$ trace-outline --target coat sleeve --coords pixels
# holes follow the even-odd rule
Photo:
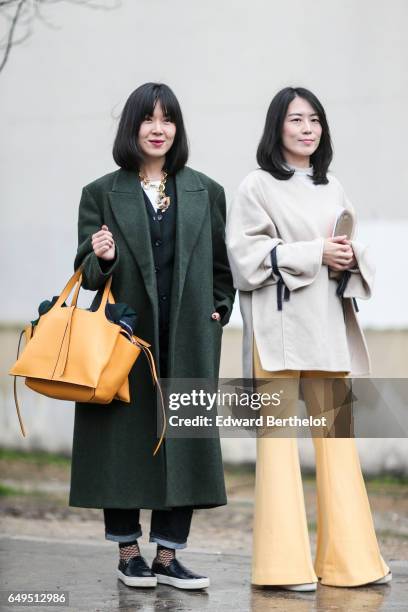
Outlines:
[[[213,292],[215,308],[221,316],[221,324],[224,325],[228,323],[232,311],[235,293],[227,252],[225,240],[226,204],[225,193],[222,187],[216,195],[212,208],[211,219],[212,242],[213,258]]]
[[[324,239],[318,238],[314,240],[286,243],[278,237],[276,227],[270,215],[266,210],[261,196],[252,186],[243,184],[238,191],[228,216],[227,229],[227,245],[235,287],[242,291],[252,291],[268,285],[276,284],[279,279],[272,271],[271,251],[276,247],[277,263],[280,275],[290,291],[307,285],[313,282],[321,269]]]
[[[351,274],[343,294],[343,297],[367,299],[371,298],[374,283],[375,273],[375,265],[369,247],[355,239],[356,231],[356,224],[353,229],[353,234],[351,238],[351,243],[357,263],[356,267],[350,270]],[[344,193],[344,207],[349,210],[355,215],[354,207]]]
[[[89,191],[87,187],[83,187],[79,208],[78,223],[78,247],[74,265],[76,271],[82,264],[82,274],[83,276],[82,285],[85,289],[96,290],[103,286],[108,278],[113,272],[118,264],[119,258],[119,253],[117,243],[115,246],[115,258],[112,262],[103,260],[97,257],[94,252],[92,246],[92,235],[101,229],[104,222],[100,208],[95,199]]]

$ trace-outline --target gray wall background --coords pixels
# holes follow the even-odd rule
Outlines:
[[[405,118],[408,91],[407,72],[403,67],[407,57],[406,25],[408,13],[406,0],[294,0],[289,4],[273,0],[188,2],[184,0],[124,0],[118,10],[102,11],[63,2],[44,6],[43,14],[57,29],[35,22],[31,38],[13,49],[10,60],[0,79],[0,121],[1,139],[0,164],[2,219],[0,230],[0,251],[9,263],[1,272],[9,291],[0,306],[1,321],[27,320],[39,298],[60,286],[62,280],[70,273],[76,244],[76,218],[81,186],[116,168],[110,154],[118,117],[129,92],[146,80],[162,80],[172,85],[183,107],[191,145],[191,164],[225,185],[229,202],[242,178],[256,165],[255,152],[270,99],[278,89],[289,84],[305,85],[316,92],[327,109],[335,147],[333,170],[344,185],[359,214],[361,237],[375,244],[388,242],[378,259],[377,292],[368,309],[363,305],[362,320],[373,327],[404,327],[408,323],[406,286],[396,281],[405,271],[404,238],[408,229],[406,151],[408,124]]]
[[[408,233],[406,151],[408,135],[406,116],[408,86],[406,69],[408,3],[404,0],[293,0],[289,4],[273,0],[188,2],[184,0],[124,0],[115,11],[96,10],[64,2],[45,6],[42,13],[55,29],[36,21],[31,38],[13,49],[8,65],[0,77],[0,157],[1,201],[0,248],[3,294],[0,304],[0,340],[2,344],[2,431],[0,441],[8,445],[20,445],[6,371],[14,356],[14,325],[32,319],[39,301],[58,292],[71,273],[76,244],[76,217],[81,187],[95,178],[116,168],[110,155],[118,117],[129,92],[147,80],[162,80],[172,86],[182,105],[191,145],[190,165],[212,176],[225,186],[229,203],[241,179],[256,166],[255,153],[270,99],[278,89],[289,84],[306,86],[316,92],[326,108],[334,140],[335,158],[332,169],[344,185],[359,214],[360,239],[370,243],[376,255],[378,270],[375,297],[361,306],[360,320],[375,334],[374,368],[391,376],[387,364],[399,364],[399,375],[407,375],[401,364],[408,354],[406,329],[408,324],[405,245]],[[225,371],[241,374],[236,361],[236,333],[226,330],[223,361]],[[228,439],[225,455],[238,460],[253,457],[253,450],[242,452]],[[69,444],[72,421],[70,416],[61,420],[61,449]],[[51,423],[57,409],[42,401],[42,421]],[[36,436],[37,446],[50,446],[50,430]],[[405,440],[393,442],[401,457],[406,456]],[[381,451],[378,440],[376,453],[384,453],[383,469],[389,454],[389,440]],[[394,330],[399,340],[390,345],[386,330]],[[240,315],[236,309],[231,326],[240,326]],[[364,461],[369,465],[372,450]]]

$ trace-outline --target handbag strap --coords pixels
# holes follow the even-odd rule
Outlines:
[[[53,307],[54,308],[61,307],[64,302],[66,301],[75,285],[79,283],[80,286],[82,279],[82,270],[80,266],[75,272],[68,281],[64,288],[60,294],[56,302]],[[76,297],[77,297],[79,290],[78,288],[76,292]]]
[[[77,301],[82,279],[82,274],[80,274],[72,300],[69,314],[61,348],[61,356],[59,361],[61,361],[60,370],[58,375],[59,377],[63,376],[65,369],[68,357],[70,344],[72,323],[73,313],[77,306]],[[111,294],[110,290],[112,281],[112,275],[106,281],[102,297],[101,302],[96,312],[97,315],[105,320],[105,309],[108,298]],[[74,278],[77,274],[76,272],[72,278]]]
[[[103,316],[105,316],[105,308],[108,301],[109,295],[113,295],[111,294],[112,274],[107,280],[104,289],[101,300],[98,310],[102,315]]]
[[[79,267],[68,281],[54,305],[53,308],[59,308],[67,299],[75,286],[75,291],[70,305],[76,307],[79,293],[82,283],[82,267]],[[105,307],[110,293],[112,281],[112,274],[106,281],[100,304],[97,311],[104,315],[105,311]]]
[[[15,404],[18,418],[22,435],[26,438],[26,432],[21,415],[20,410],[17,394],[17,376],[14,376],[14,382],[13,387]],[[21,331],[18,344],[17,353],[17,358],[18,360],[19,356],[21,341],[22,337],[25,332],[25,329]]]
[[[162,430],[160,436],[159,440],[153,452],[153,456],[155,456],[163,442],[166,430],[167,425],[165,409],[164,404],[164,399],[162,390],[157,374],[154,358],[149,348],[150,345],[136,336],[133,336],[133,340],[136,345],[142,350],[146,357],[149,365],[154,384],[157,388],[159,393],[161,410],[162,410],[163,422]]]

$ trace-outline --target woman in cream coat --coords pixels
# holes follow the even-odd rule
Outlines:
[[[367,347],[356,314],[358,298],[370,298],[374,272],[366,246],[344,235],[331,237],[338,213],[346,208],[354,220],[354,211],[339,182],[328,170],[332,157],[330,134],[323,106],[313,94],[304,88],[285,88],[276,95],[270,105],[257,157],[260,168],[250,173],[240,185],[227,222],[227,245],[235,285],[240,293],[240,303],[244,324],[244,377],[280,379],[279,384],[294,399],[301,384],[309,414],[316,411],[313,398],[322,397],[324,378],[367,375],[370,369]],[[313,565],[310,550],[297,446],[295,438],[259,437],[257,441],[257,460],[252,583],[259,585],[273,585],[292,590],[315,590],[317,581],[334,586],[356,586],[369,583],[382,584],[391,580],[391,574],[379,551],[366,491],[354,439],[345,437],[330,438],[314,437],[318,502],[318,525],[316,558]],[[318,411],[333,415],[335,406],[325,406]]]

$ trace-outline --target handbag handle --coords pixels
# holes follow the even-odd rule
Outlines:
[[[78,282],[81,286],[82,278],[82,272],[81,268],[78,268],[68,281],[64,288],[60,294],[56,302],[53,307],[54,308],[61,307],[63,303],[64,303],[71,293],[74,287]],[[79,289],[78,287],[74,296],[78,297]]]
[[[82,267],[79,267],[68,281],[52,308],[59,308],[67,299],[75,286],[75,291],[70,305],[76,307],[79,293],[82,283]],[[113,303],[114,303],[113,297],[110,291],[112,280],[112,275],[106,281],[100,304],[96,312],[105,313],[105,307],[109,297],[112,297]]]

